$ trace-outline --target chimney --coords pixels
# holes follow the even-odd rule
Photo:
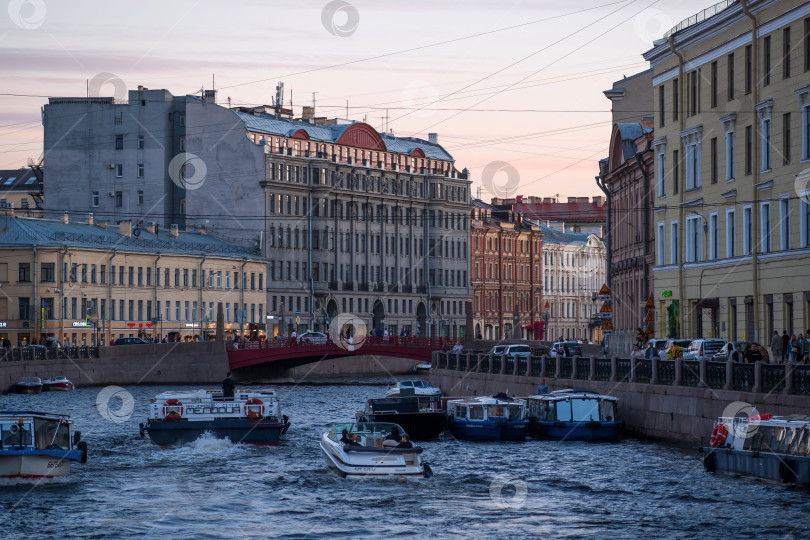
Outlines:
[[[301,120],[306,122],[313,123],[314,121],[314,107],[308,106],[304,106],[302,110],[302,115]]]
[[[593,196],[592,199],[593,203],[597,206],[602,206],[602,196]]]
[[[522,203],[523,196],[521,195],[517,195],[515,198],[516,203],[518,204]]]
[[[206,233],[206,228],[204,224],[198,226],[199,233],[202,235],[205,235]]]
[[[131,238],[132,236],[132,224],[131,220],[127,220],[119,222],[119,234],[124,237]]]
[[[62,219],[63,223],[68,224],[69,222],[69,210],[68,212],[67,210],[63,212]]]
[[[156,234],[157,227],[156,222],[152,221],[147,221],[146,224],[146,230],[151,234]]]
[[[578,202],[576,197],[568,197],[567,200],[568,203],[574,203]]]
[[[171,235],[175,237],[178,237],[179,235],[179,228],[177,224],[171,224],[170,231]]]
[[[211,103],[216,104],[216,100],[217,92],[216,90],[205,90],[204,93],[204,101],[207,103]]]
[[[93,213],[87,213],[85,217],[86,218],[85,220],[87,224],[93,225],[94,223],[94,218]]]
[[[588,197],[577,197],[577,202],[587,204],[589,201]]]
[[[437,133],[428,133],[428,137],[429,143],[437,145],[438,143],[438,137]]]
[[[95,225],[105,230],[108,228],[108,221],[104,220],[100,220],[102,221],[95,222]]]

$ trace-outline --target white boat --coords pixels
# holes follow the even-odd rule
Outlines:
[[[422,458],[423,448],[409,443],[411,447],[398,447],[396,440],[406,433],[399,425],[391,423],[365,422],[356,423],[339,423],[321,437],[320,444],[327,465],[343,477],[350,476],[379,477],[389,476],[432,477],[432,469]],[[359,442],[348,443],[344,437],[355,437]]]
[[[385,397],[389,398],[394,397],[419,396],[442,396],[441,388],[433,387],[429,381],[422,379],[412,379],[397,382],[396,385],[388,387]]]
[[[201,389],[188,391],[171,391],[160,394],[151,400],[149,417],[145,426],[141,423],[141,436],[147,433],[152,441],[159,445],[179,445],[194,441],[208,431],[218,438],[228,438],[234,443],[244,443],[260,445],[278,445],[281,435],[285,433],[290,425],[288,417],[281,414],[280,404],[275,391],[268,389],[245,391],[236,391],[233,397],[224,397],[221,391],[209,391]]]
[[[421,362],[414,367],[414,372],[418,375],[429,375],[432,366],[431,362]]]
[[[71,437],[71,423],[67,415],[25,411],[0,411],[0,478],[8,478],[18,480],[27,480],[46,481],[69,475],[71,461],[87,462],[87,447],[85,442],[80,440],[81,435],[78,431]]]

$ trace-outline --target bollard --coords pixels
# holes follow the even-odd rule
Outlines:
[[[734,366],[735,362],[730,359],[726,361],[726,380],[725,384],[723,388],[725,390],[729,390],[733,389],[733,378]]]
[[[765,363],[762,361],[757,361],[754,366],[754,384],[752,392],[759,393],[763,393],[762,380],[762,367]]]
[[[795,364],[791,362],[787,362],[789,363],[784,364],[785,368],[785,387],[783,392],[786,394],[791,394],[793,386],[793,379]]]
[[[546,372],[546,360],[548,356],[544,354],[540,356],[541,364],[540,377],[543,378],[547,377],[548,375]]]
[[[683,365],[682,367],[683,358],[679,357],[674,359],[675,365],[675,372],[673,384],[675,386],[682,386],[682,371]]]
[[[707,371],[707,361],[704,357],[699,360],[699,378],[698,387],[705,388],[709,386],[706,381]]]
[[[651,375],[650,384],[655,385],[659,384],[659,366],[660,358],[654,355],[651,361]]]
[[[588,381],[592,381],[596,380],[596,357],[592,355],[591,355],[589,359],[589,364],[590,371]]]
[[[617,382],[618,380],[617,369],[617,357],[615,356],[611,356],[610,360],[611,364],[611,374],[610,381],[613,382]]]
[[[578,356],[573,356],[572,359],[572,370],[571,377],[572,381],[578,379]]]
[[[559,356],[555,357],[555,365],[556,363],[554,379],[559,379],[561,375],[561,358],[562,357]]]

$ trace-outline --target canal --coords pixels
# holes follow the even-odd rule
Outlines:
[[[539,537],[691,537],[808,538],[809,492],[752,480],[704,473],[698,453],[629,438],[613,445],[535,441],[516,443],[468,443],[447,437],[423,444],[435,475],[432,479],[341,479],[328,472],[318,446],[319,437],[333,422],[350,419],[366,399],[383,395],[384,385],[334,385],[320,386],[278,386],[284,412],[293,423],[280,447],[250,447],[213,439],[202,439],[181,448],[163,449],[138,436],[138,423],[145,420],[149,399],[170,387],[138,385],[102,395],[104,417],[95,406],[102,388],[83,388],[70,393],[48,393],[37,396],[0,395],[1,410],[28,409],[69,413],[91,449],[87,465],[74,464],[72,476],[59,486],[0,486],[3,530],[0,537],[17,538],[107,537],[192,538],[245,537],[308,538],[333,537],[481,537],[504,538]]]

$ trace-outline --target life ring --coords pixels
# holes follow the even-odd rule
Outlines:
[[[245,415],[249,418],[256,419],[264,416],[264,407],[263,403],[260,399],[256,398],[250,398],[245,404]],[[258,407],[258,411],[254,410]]]
[[[167,400],[164,404],[163,409],[163,413],[166,420],[174,421],[179,420],[182,416],[184,411],[182,402],[175,398]]]
[[[720,423],[715,426],[710,439],[710,446],[714,448],[722,446],[726,441],[728,434],[728,430],[725,424]]]

